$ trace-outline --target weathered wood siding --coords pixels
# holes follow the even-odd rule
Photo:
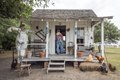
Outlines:
[[[84,36],[85,34],[84,39],[84,43],[85,41],[84,46],[90,46],[88,45],[93,44],[93,38],[94,40],[93,33],[94,28],[92,27],[91,26],[91,22],[89,21],[78,21],[78,25],[76,26],[80,27],[84,27]],[[49,35],[49,53],[51,54],[55,54],[55,27],[56,25],[60,25],[59,22],[60,21],[49,21],[49,28],[51,31],[51,33]],[[67,30],[66,33],[66,49],[67,51],[68,42],[74,42],[74,36],[75,32],[74,34],[75,21],[61,21],[61,25],[66,25],[66,29],[70,28],[70,29],[69,33]],[[39,30],[44,28],[45,26],[46,28],[46,22],[44,21],[33,21],[31,27],[32,25],[32,30],[37,31],[38,31],[36,28],[36,26],[39,26]],[[32,40],[33,41],[35,39],[40,39],[34,34],[33,33],[31,41]],[[68,51],[65,52],[68,53]]]

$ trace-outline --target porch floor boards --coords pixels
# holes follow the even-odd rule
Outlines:
[[[48,61],[52,59],[62,60],[69,61],[81,61],[82,62],[83,60],[84,62],[87,56],[80,57],[78,58],[74,58],[74,56],[73,55],[63,54],[58,55],[54,54],[55,55],[49,55],[49,57],[47,58],[34,57],[30,58],[25,58],[21,61],[25,62],[29,62],[30,60],[30,62],[35,61]],[[95,58],[94,57],[92,62],[97,62],[99,61]]]

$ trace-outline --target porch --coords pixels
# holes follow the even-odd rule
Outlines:
[[[58,55],[54,54],[52,55],[48,55],[48,58],[43,57],[45,58],[36,57],[26,58],[25,58],[21,61],[26,62],[43,62],[44,64],[44,68],[48,68],[49,63],[51,63],[51,60],[56,61],[54,62],[59,61],[64,61],[64,63],[65,61],[64,66],[68,65],[65,63],[71,62],[71,63],[74,68],[78,68],[80,63],[82,62],[86,62],[86,59],[88,56],[89,55],[85,55],[81,57],[74,58],[74,55],[62,54]],[[96,59],[94,56],[92,61],[87,61],[87,62],[94,63],[99,63],[97,59]],[[60,64],[58,63],[60,62],[56,63],[56,64]]]
[[[48,61],[52,59],[54,59],[57,60],[55,59],[60,60],[71,61],[75,62],[73,61],[81,61],[79,62],[85,61],[85,60],[87,56],[80,57],[76,58],[74,58],[74,55],[67,55],[63,54],[65,55],[49,55],[49,57],[47,58],[33,57],[29,58],[25,58],[21,61],[26,62],[39,61]],[[98,62],[98,60],[94,57],[92,62]]]

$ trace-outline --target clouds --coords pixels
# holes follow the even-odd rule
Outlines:
[[[49,8],[50,9],[93,9],[95,13],[99,16],[114,16],[114,17],[112,21],[115,25],[119,27],[120,30],[120,0],[52,0],[55,4],[55,6],[50,5]]]

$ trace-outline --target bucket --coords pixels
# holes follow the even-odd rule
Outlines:
[[[45,52],[41,51],[39,52],[40,58],[44,58],[45,56]]]
[[[84,53],[83,51],[78,51],[77,54],[78,57],[82,57]]]

